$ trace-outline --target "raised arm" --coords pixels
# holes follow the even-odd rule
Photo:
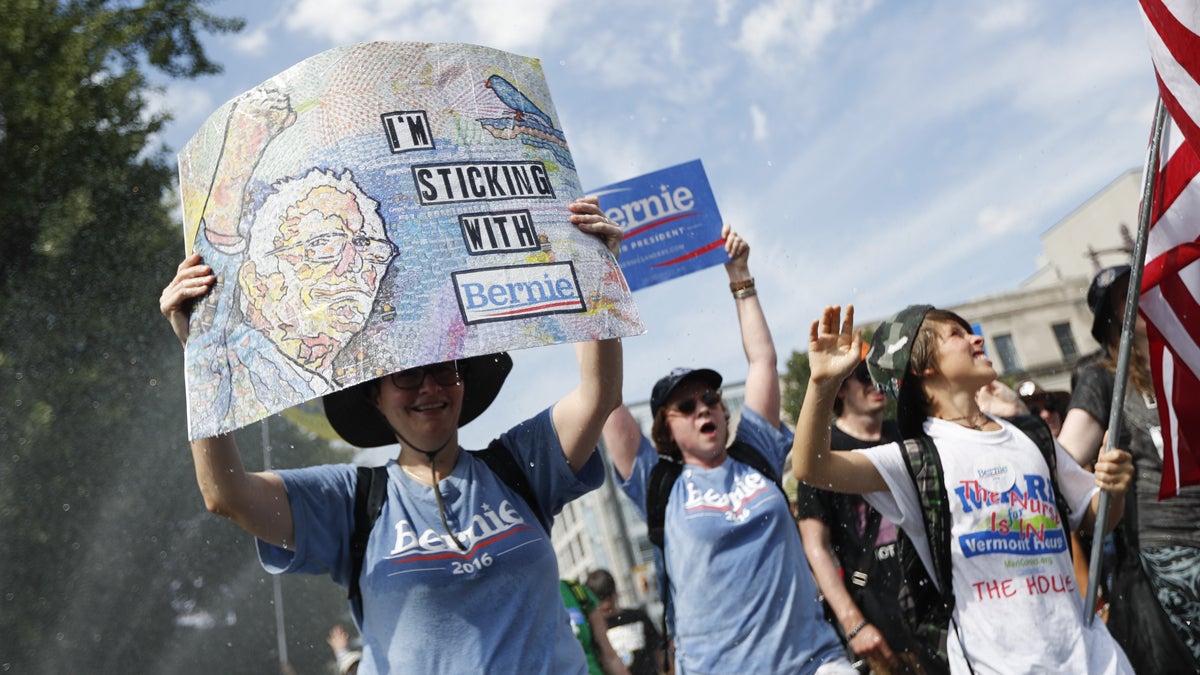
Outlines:
[[[191,445],[197,479],[207,510],[231,520],[255,536],[269,543],[286,548],[292,548],[294,527],[286,491],[279,476],[270,472],[249,473],[245,470],[238,448],[231,435],[195,439]],[[215,279],[210,268],[203,264],[198,254],[192,254],[178,266],[176,275],[160,295],[160,310],[170,323],[181,344],[186,345],[189,333],[188,320],[191,304],[210,290]]]
[[[623,359],[620,339],[609,339],[575,344],[580,373],[580,385],[556,404],[552,412],[555,429],[569,465],[575,473],[582,469],[598,444],[603,427],[611,412],[620,404],[623,379]],[[622,234],[620,228],[606,219],[601,212],[597,197],[585,197],[570,204],[571,220],[581,231],[593,234],[602,239],[614,256],[619,255],[619,247]]]
[[[569,465],[574,472],[580,471],[594,452],[609,414],[620,404],[622,380],[622,347],[619,338],[599,341],[576,343],[575,348],[580,371],[580,385],[556,404],[552,414],[556,431]]]
[[[830,450],[830,422],[837,393],[842,383],[861,359],[861,334],[853,330],[853,306],[847,306],[845,321],[841,321],[840,306],[827,306],[819,320],[813,322],[810,329],[809,360],[811,371],[809,384],[797,423],[792,453],[793,474],[797,479],[815,487],[839,492],[860,494],[888,489],[885,482],[868,458],[859,453]]]
[[[731,260],[724,265],[733,291],[743,346],[748,365],[745,387],[745,405],[762,415],[775,429],[780,426],[780,404],[781,400],[776,350],[748,265],[750,247],[739,234],[728,223],[722,228],[726,251]]]
[[[269,144],[275,137],[294,123],[296,116],[286,95],[271,89],[255,89],[241,96],[230,109],[216,171],[206,201],[199,215],[204,224],[206,237],[216,249],[226,252],[240,251],[245,243],[240,226],[245,199],[244,191],[255,168]],[[236,170],[221,169],[229,166],[236,167]]]
[[[640,446],[642,435],[641,428],[626,406],[622,403],[610,414],[603,428],[603,438],[609,457],[618,476],[623,480],[629,478]]]

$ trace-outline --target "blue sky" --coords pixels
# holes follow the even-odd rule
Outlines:
[[[371,40],[409,40],[479,44],[540,58],[584,187],[597,187],[696,158],[703,161],[723,216],[752,244],[751,265],[782,361],[794,350],[806,350],[807,326],[825,304],[854,303],[863,318],[879,318],[913,302],[950,305],[1013,288],[1035,272],[1040,235],[1125,170],[1142,165],[1156,85],[1136,1],[875,2],[871,0],[658,0],[518,0],[270,0],[248,3],[221,0],[208,5],[214,13],[247,18],[243,33],[208,40],[209,55],[225,65],[224,75],[168,85],[160,102],[176,116],[162,140],[178,150],[220,104],[325,48]],[[719,266],[636,293],[648,334],[626,340],[625,398],[644,401],[655,380],[676,364],[717,368],[731,383],[743,379],[746,369],[724,272]],[[516,367],[499,404],[463,431],[463,445],[480,448],[494,434],[557,399],[574,364],[569,346],[516,352]]]

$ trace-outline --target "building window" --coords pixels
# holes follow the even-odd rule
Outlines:
[[[995,335],[994,341],[1001,363],[1002,371],[1006,373],[1020,370],[1021,368],[1013,340],[1011,334]]]
[[[1065,361],[1073,361],[1078,355],[1078,351],[1071,328],[1069,323],[1052,324],[1052,329]]]

